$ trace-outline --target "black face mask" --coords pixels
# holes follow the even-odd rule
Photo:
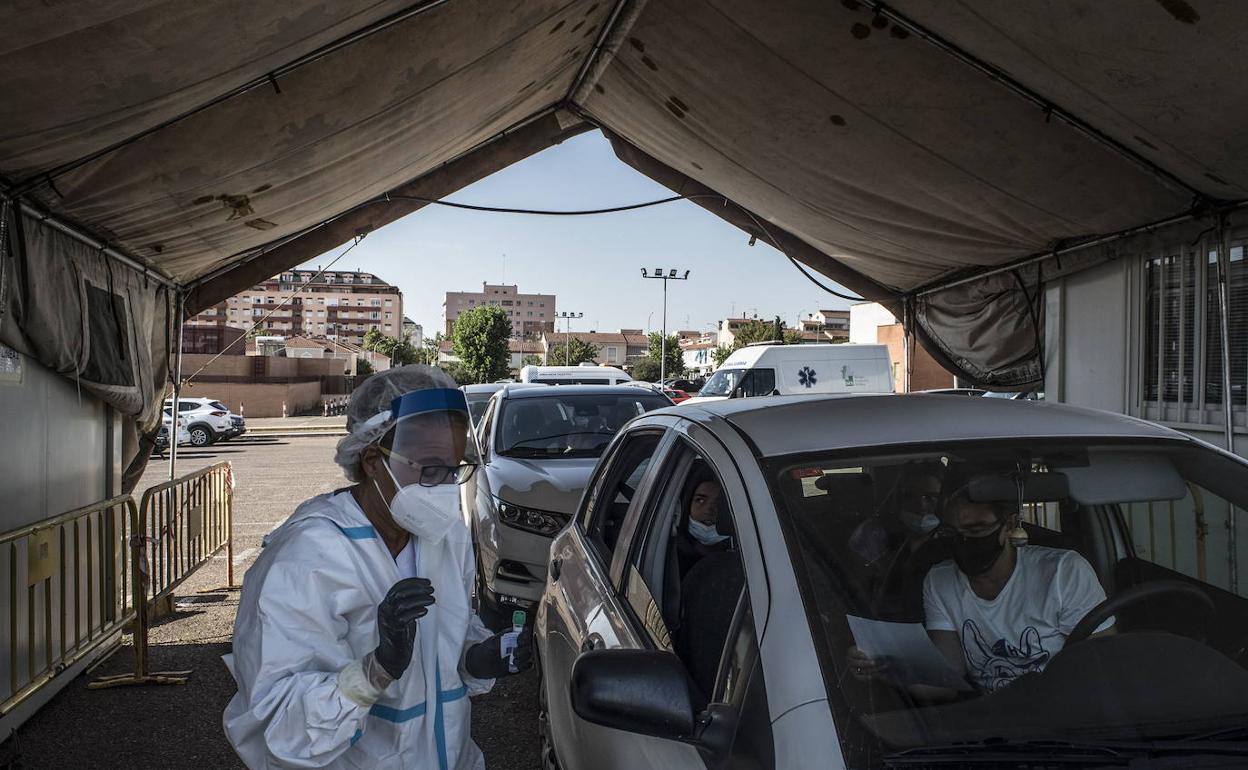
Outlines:
[[[980,536],[972,536],[958,535],[955,547],[954,559],[957,566],[967,577],[974,578],[986,573],[995,563],[1006,546],[999,541],[1001,527],[999,526],[990,533]]]

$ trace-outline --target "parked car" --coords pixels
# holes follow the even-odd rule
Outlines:
[[[671,400],[649,390],[627,386],[579,386],[539,387],[508,384],[493,396],[476,432],[482,453],[482,467],[461,488],[463,510],[477,546],[478,568],[478,602],[483,618],[499,628],[515,608],[531,610],[542,591],[551,537],[566,524],[577,505],[593,466],[613,435],[629,420],[648,411],[671,405]]]
[[[468,404],[472,424],[474,427],[479,424],[493,394],[507,386],[514,388],[531,386],[526,384],[517,384],[511,381],[502,381],[493,383],[475,384],[461,386]],[[535,382],[532,386],[538,386]]]
[[[664,394],[673,401],[673,403],[678,404],[691,398],[689,394],[683,390],[668,388],[663,389]]]
[[[1044,393],[1036,391],[986,391],[982,395],[986,398],[1009,400],[1038,401],[1043,399]]]
[[[676,378],[666,380],[662,383],[667,387],[674,390],[684,391],[688,393],[697,393],[705,383],[705,378],[695,379],[688,379]]]
[[[689,405],[722,399],[777,395],[808,395],[838,393],[886,394],[894,391],[892,367],[886,345],[847,344],[774,345],[750,345],[733,352],[708,380],[697,395],[683,403]]]
[[[942,388],[938,389],[931,389],[915,392],[930,395],[951,395],[976,397],[985,395],[987,391],[977,388]]]
[[[535,631],[541,675],[541,738],[547,767],[643,770],[716,767],[789,768],[1152,766],[1149,754],[1166,751],[1166,761],[1189,768],[1241,763],[1248,687],[1243,629],[1248,628],[1248,600],[1230,575],[1239,551],[1210,525],[1248,507],[1248,462],[1179,432],[1115,414],[1050,404],[913,395],[891,396],[745,399],[660,410],[634,420],[617,435],[599,462],[573,521],[555,537]],[[1102,586],[1109,597],[1070,623],[1069,635],[977,642],[966,649],[968,668],[1012,684],[970,691],[943,706],[918,700],[901,684],[931,681],[898,657],[891,669],[897,681],[856,679],[847,662],[855,619],[888,619],[902,591],[883,580],[892,550],[869,562],[864,554],[881,543],[899,550],[907,542],[862,536],[888,510],[909,468],[965,479],[969,499],[1023,512],[1027,547],[1077,551],[1096,575],[1082,589],[1096,600]],[[725,545],[687,565],[682,562],[680,523],[694,481],[705,496],[709,479],[723,503],[715,528]],[[880,627],[899,640],[914,627],[897,623]],[[1112,617],[1117,633],[1088,637]]]
[[[162,424],[156,438],[156,451],[162,454],[168,449],[170,430],[173,426],[174,419],[169,408],[165,408],[162,412]],[[180,418],[177,421],[177,440],[178,446],[191,445],[191,438],[184,419]]]
[[[191,437],[191,444],[196,447],[205,447],[219,440],[224,441],[242,434],[245,430],[245,422],[241,416],[233,415],[227,407],[219,401],[208,398],[195,398],[183,397],[178,400],[178,413],[185,421]],[[166,399],[165,404],[166,409],[173,407],[173,399]],[[238,417],[237,423],[233,418]]]

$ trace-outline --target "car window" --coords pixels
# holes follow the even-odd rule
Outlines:
[[[483,451],[488,452],[492,451],[492,447],[490,443],[492,425],[498,399],[491,399],[487,404],[486,409],[480,421],[477,436],[479,444]]]
[[[199,407],[199,404],[193,402],[181,401],[178,404],[178,411],[181,412],[190,411],[195,409]]]
[[[775,369],[755,369],[751,370],[742,385],[742,395],[749,397],[771,395],[775,389]]]
[[[210,406],[216,410],[225,411],[229,412],[229,408],[225,405],[218,401],[210,402]]]
[[[744,571],[735,536],[733,505],[724,493],[725,487],[717,470],[689,444],[682,441],[659,473],[665,484],[639,525],[639,535],[634,537],[626,595],[630,607],[654,646],[676,652],[704,696],[710,699],[738,601],[744,589]]]
[[[613,452],[612,456],[600,464],[597,477],[588,491],[580,525],[605,565],[609,565],[614,552],[627,514],[663,435],[662,430],[639,430],[623,439]]]
[[[1244,547],[1233,540],[1231,526],[1248,510],[1248,465],[1210,449],[1190,444],[1029,439],[1005,442],[952,442],[937,450],[846,457],[845,452],[764,460],[834,713],[855,715],[841,739],[851,765],[873,766],[894,752],[928,746],[983,741],[1081,740],[1090,736],[1102,741],[1193,738],[1241,727],[1245,698],[1212,696],[1230,690],[1201,684],[1206,676],[1248,681],[1244,640],[1248,630],[1248,583],[1234,574]],[[899,683],[857,677],[849,650],[890,638],[915,624],[953,643],[944,653],[954,677],[946,685],[957,700],[924,702],[912,687],[932,683],[931,675],[910,674]],[[991,568],[1001,552],[1016,562],[1005,590],[1032,609],[1014,618],[979,611],[965,575]],[[1000,540],[985,540],[996,532],[1019,544],[1008,552]],[[1042,722],[1031,721],[1037,701],[1046,703]],[[1197,718],[1182,704],[1200,701],[1205,707]],[[1172,674],[1172,660],[1188,661],[1184,674]],[[978,561],[975,549],[986,543],[989,562]],[[1002,530],[1017,512],[1021,528]],[[1115,632],[1080,642],[1084,632]]]
[[[596,457],[606,448],[614,434],[630,420],[647,412],[670,405],[670,401],[660,395],[638,389],[629,389],[630,393],[570,393],[552,387],[538,396],[505,400],[498,408],[498,429],[495,450],[501,455],[522,458],[559,458]]]

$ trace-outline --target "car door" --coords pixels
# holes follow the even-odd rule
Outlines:
[[[469,428],[470,439],[477,442],[482,466],[460,487],[461,509],[465,522],[476,541],[481,536],[473,522],[477,519],[475,515],[481,495],[489,495],[488,467],[493,457],[493,448],[491,444],[491,432],[499,398],[492,398],[477,426]]]
[[[644,644],[626,615],[612,570],[617,547],[628,540],[629,528],[635,526],[636,514],[653,484],[653,471],[668,441],[668,418],[658,417],[634,425],[615,439],[599,464],[582,501],[578,518],[553,541],[547,584],[537,617],[543,693],[550,733],[563,768],[593,767],[597,770],[638,767],[636,743],[644,738],[588,723],[575,715],[571,707],[569,683],[573,664],[582,652],[592,649],[622,647],[638,648]]]

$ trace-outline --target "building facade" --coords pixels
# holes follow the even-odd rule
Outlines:
[[[187,326],[227,326],[250,330],[255,323],[260,333],[280,336],[309,335],[324,336],[330,339],[359,344],[367,332],[374,329],[396,339],[401,339],[403,315],[401,290],[372,274],[356,271],[323,272],[319,277],[316,270],[290,270],[208,308],[187,321]]]
[[[483,283],[483,289],[479,292],[447,292],[443,306],[444,334],[452,336],[454,323],[461,313],[479,306],[498,306],[505,312],[512,324],[512,337],[539,340],[543,333],[554,331],[556,300],[553,294],[519,294],[517,285]]]
[[[544,334],[542,338],[543,360],[547,360],[553,352],[572,338],[594,345],[598,352],[594,362],[598,364],[620,367],[631,364],[636,360],[647,355],[649,343],[647,336],[639,330],[631,329],[613,333],[587,332],[556,332]]]
[[[891,312],[878,303],[861,302],[853,305],[849,311],[835,311],[844,313],[848,322],[846,332],[849,342],[856,344],[884,344],[888,348],[895,389],[898,393],[906,392],[905,365],[905,335],[902,325]],[[956,377],[946,370],[920,345],[912,345],[911,354],[909,392],[957,387]]]

